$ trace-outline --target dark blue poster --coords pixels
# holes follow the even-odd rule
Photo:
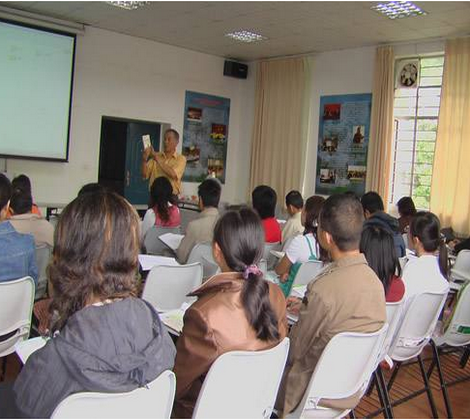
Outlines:
[[[191,182],[200,182],[209,177],[214,177],[225,183],[228,135],[230,107],[230,99],[196,92],[186,91],[185,114],[182,151],[187,160],[187,165],[182,181]]]
[[[367,153],[369,140],[372,94],[351,94],[349,95],[325,96],[320,97],[320,116],[317,161],[316,188],[316,194],[330,195],[336,193],[351,191],[360,196],[365,193],[365,186],[367,159]]]

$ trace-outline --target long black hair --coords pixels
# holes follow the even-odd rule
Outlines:
[[[440,222],[437,216],[431,212],[419,211],[413,218],[410,224],[410,235],[419,239],[422,244],[425,251],[430,253],[439,252],[439,264],[440,270],[443,276],[448,280],[448,270],[449,272],[447,249],[445,243],[445,239],[441,237],[440,228]]]
[[[165,177],[157,177],[154,181],[151,187],[150,192],[150,198],[149,207],[154,209],[155,213],[159,215],[159,216],[163,222],[168,222],[170,217],[169,210],[169,204],[174,202],[173,192],[172,186],[169,180]]]
[[[235,272],[244,273],[247,267],[257,264],[262,257],[264,246],[264,233],[260,218],[254,211],[248,208],[227,211],[218,221],[214,230],[214,242],[218,244],[229,268]],[[257,338],[265,341],[276,340],[280,338],[278,327],[278,319],[270,303],[268,283],[262,279],[262,275],[250,272],[244,283],[241,298],[248,321],[256,332]]]
[[[305,203],[304,210],[305,214],[304,227],[304,231],[303,235],[312,234],[314,237],[316,244],[316,248],[318,258],[322,261],[327,261],[329,257],[327,252],[321,247],[319,242],[317,233],[318,227],[318,220],[322,206],[325,201],[325,197],[315,195],[308,198]]]
[[[369,265],[381,281],[384,287],[385,293],[387,293],[389,289],[391,281],[394,275],[401,276],[401,268],[397,255],[392,234],[383,227],[378,225],[367,225],[362,232],[360,243],[360,252],[364,254]]]

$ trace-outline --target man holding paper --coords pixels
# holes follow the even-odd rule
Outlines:
[[[175,151],[179,142],[179,135],[177,131],[173,129],[167,129],[164,134],[164,152],[156,152],[151,145],[145,148],[142,157],[142,162],[141,171],[144,179],[149,179],[149,190],[155,179],[161,176],[168,178],[173,188],[173,194],[177,195],[181,193],[181,181],[186,165],[186,158]]]

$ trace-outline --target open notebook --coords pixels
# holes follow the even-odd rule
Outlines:
[[[169,265],[174,266],[179,265],[175,258],[171,257],[166,257],[154,255],[139,254],[138,258],[140,264],[143,271],[147,271],[151,270],[154,266],[159,265]]]
[[[36,351],[44,346],[47,342],[49,338],[40,337],[36,337],[27,340],[18,342],[15,346],[15,350],[22,363],[25,364],[30,355]]]
[[[166,233],[159,236],[159,239],[172,250],[175,251],[177,250],[184,236],[184,235],[180,234],[170,233]]]
[[[181,334],[183,327],[183,320],[186,309],[191,305],[186,302],[182,304],[181,308],[161,313],[160,317],[164,325],[168,328],[169,332],[173,334],[178,336]]]

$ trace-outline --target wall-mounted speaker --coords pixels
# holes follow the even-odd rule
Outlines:
[[[224,75],[227,76],[242,79],[246,79],[248,74],[248,65],[242,63],[231,61],[226,60],[224,63]]]

